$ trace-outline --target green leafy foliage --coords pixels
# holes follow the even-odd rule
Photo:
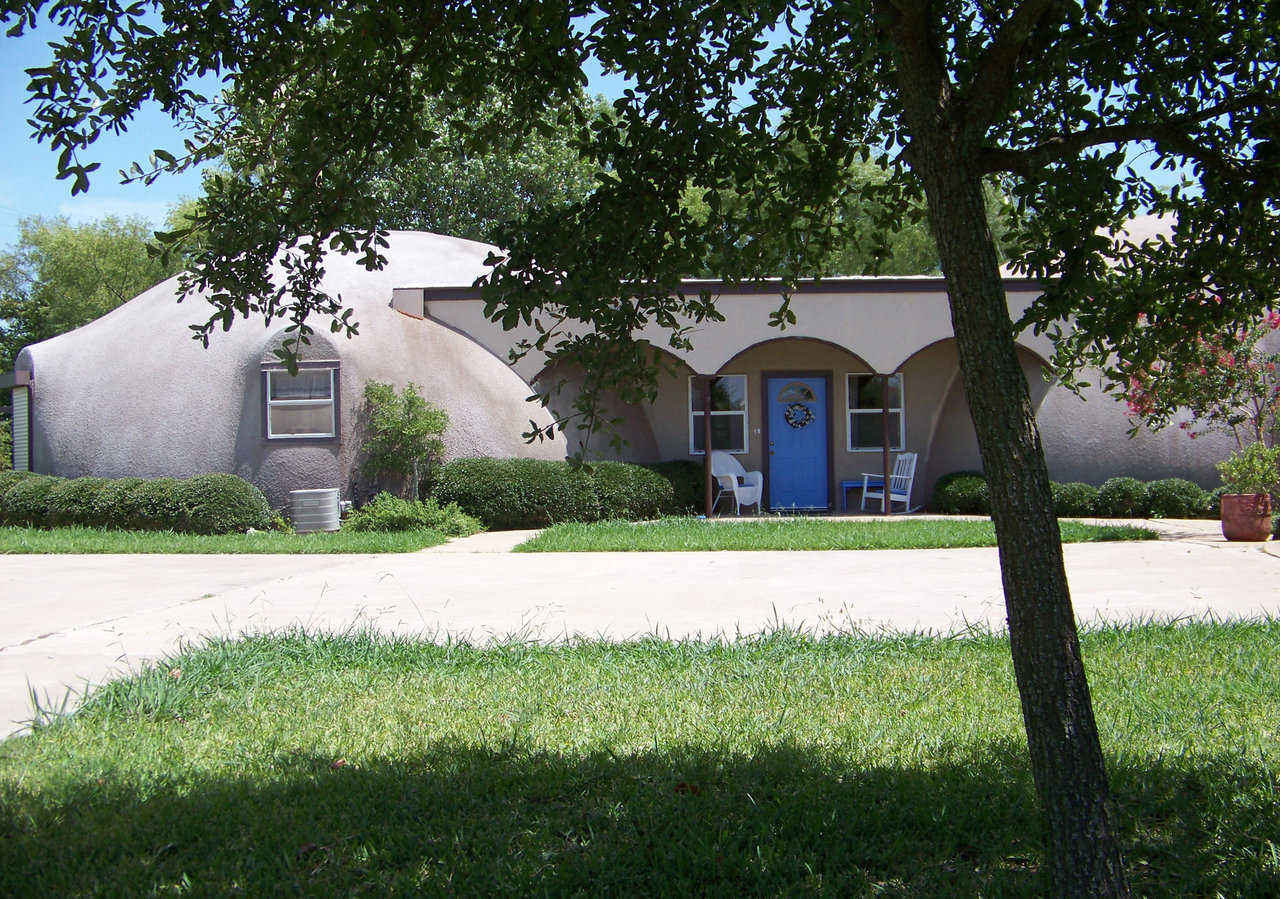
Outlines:
[[[1100,487],[1078,482],[1066,483],[1050,482],[1055,514],[1061,517],[1146,518],[1212,518],[1217,516],[1215,497],[1192,482],[1182,479],[1164,479],[1145,483],[1135,478],[1119,477],[1109,479]],[[990,501],[985,478],[978,472],[957,472],[939,477],[930,509],[943,514],[990,514]]]
[[[642,520],[656,518],[675,505],[675,494],[671,482],[658,473],[642,466],[615,462],[597,462],[590,466],[591,480],[600,504],[600,519]]]
[[[0,371],[10,370],[21,347],[53,337],[96,319],[175,272],[176,268],[149,256],[146,246],[152,232],[143,220],[109,218],[75,226],[65,219],[22,219],[17,244],[0,255]]]
[[[1280,491],[1280,446],[1268,447],[1261,442],[1253,443],[1234,453],[1225,461],[1216,465],[1228,492],[1240,494],[1261,493],[1275,493]]]
[[[1116,477],[1106,480],[1099,488],[1094,513],[1100,517],[1113,518],[1140,518],[1145,516],[1145,485],[1140,481],[1131,477]]]
[[[148,480],[138,478],[108,479],[93,477],[68,479],[23,473],[9,473],[0,482],[0,524],[40,527],[98,527],[140,530],[166,530],[202,534],[240,533],[249,528],[264,529],[270,524],[271,510],[261,491],[239,477],[220,473],[200,475],[182,480],[167,478]]]
[[[15,471],[11,469],[0,470],[0,497],[2,497],[8,488],[19,481],[29,477],[33,477],[38,476],[33,473],[28,471]]]
[[[943,514],[989,515],[991,511],[989,491],[985,477],[979,472],[966,471],[948,474],[939,478],[935,486],[931,505],[934,511]]]
[[[421,501],[410,501],[382,491],[367,504],[349,514],[342,524],[343,530],[354,532],[395,532],[419,530],[434,530],[451,537],[466,536],[484,529],[479,520],[463,512],[456,503],[439,504],[433,496]]]
[[[705,469],[703,463],[685,460],[672,460],[644,466],[665,479],[671,484],[673,493],[671,506],[661,511],[669,514],[680,515],[703,512],[705,505]]]
[[[1280,311],[1274,311],[1245,329],[1195,339],[1196,356],[1176,367],[1157,360],[1144,369],[1132,368],[1125,393],[1130,414],[1153,428],[1161,428],[1183,412],[1190,414],[1178,424],[1193,439],[1205,433],[1219,432],[1233,435],[1239,448],[1252,441],[1274,446],[1280,437]]]
[[[97,490],[91,512],[91,518],[84,524],[94,527],[107,527],[128,528],[143,527],[136,505],[132,501],[135,489],[146,483],[145,479],[137,477],[126,477],[111,480]]]
[[[1094,514],[1098,488],[1082,482],[1060,483],[1054,482],[1051,486],[1055,513],[1060,517],[1082,517]]]
[[[45,526],[48,509],[48,499],[53,490],[66,480],[62,478],[42,475],[32,475],[14,480],[0,498],[0,516],[6,525]]]
[[[144,480],[128,492],[121,507],[121,515],[126,527],[144,530],[179,530],[183,522],[181,508],[175,495],[179,484],[178,478],[162,477]]]
[[[600,517],[600,503],[588,472],[564,462],[526,459],[467,458],[451,461],[438,469],[433,484],[433,496],[442,504],[456,503],[461,509],[495,530],[538,528],[564,521],[594,521]]]
[[[421,471],[444,452],[441,437],[448,425],[448,413],[426,401],[412,382],[398,392],[391,384],[370,380],[364,387],[364,435],[362,445],[365,469],[373,476],[392,475],[401,481],[404,491],[416,500]]]
[[[11,470],[13,461],[12,421],[7,417],[0,417],[0,472]]]
[[[1142,502],[1144,509],[1144,517],[1188,519],[1206,517],[1210,499],[1207,492],[1197,485],[1184,479],[1172,478],[1148,482],[1144,488]]]
[[[92,524],[97,496],[102,487],[109,483],[108,479],[97,477],[82,477],[64,481],[55,487],[48,495],[46,502],[46,514],[45,523],[51,527]]]
[[[1208,492],[1208,497],[1206,507],[1206,517],[1211,518],[1219,518],[1221,513],[1221,497],[1231,491],[1225,486],[1219,486]]]
[[[178,509],[181,523],[177,530],[198,534],[224,534],[244,532],[250,528],[264,530],[270,527],[272,511],[265,497],[257,487],[234,475],[223,473],[211,473],[183,479],[173,490],[173,497]]]

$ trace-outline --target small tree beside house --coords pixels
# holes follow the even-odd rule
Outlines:
[[[1228,333],[1196,337],[1194,357],[1178,366],[1154,364],[1130,374],[1126,395],[1130,415],[1154,427],[1166,426],[1178,415],[1184,416],[1179,425],[1192,439],[1212,431],[1232,434],[1238,449],[1218,468],[1228,492],[1221,499],[1222,530],[1228,540],[1266,540],[1272,529],[1273,497],[1280,482],[1280,350],[1280,312],[1272,311],[1251,326]]]
[[[413,500],[418,499],[419,483],[432,462],[439,459],[443,451],[443,443],[440,437],[448,426],[448,414],[421,397],[417,385],[411,382],[398,392],[391,384],[370,380],[364,390],[367,417],[363,444],[364,468],[369,477],[392,476],[401,482],[400,495]]]
[[[1126,394],[1130,416],[1156,428],[1166,426],[1180,413],[1188,416],[1178,424],[1193,439],[1205,433],[1218,432],[1232,434],[1240,451],[1257,442],[1271,448],[1280,442],[1280,311],[1273,311],[1252,325],[1232,333],[1196,337],[1194,358],[1176,367],[1157,364],[1130,374]]]

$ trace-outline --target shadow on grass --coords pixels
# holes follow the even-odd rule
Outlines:
[[[1043,895],[1048,888],[1038,819],[1022,746],[983,746],[979,757],[925,770],[906,768],[842,769],[813,749],[769,746],[750,756],[680,748],[572,757],[513,746],[505,751],[439,744],[423,755],[348,764],[282,748],[269,775],[150,784],[123,783],[108,771],[60,790],[56,801],[0,784],[0,894],[17,895],[190,891],[213,894],[341,893],[664,895]],[[1280,878],[1263,851],[1278,827],[1274,776],[1233,759],[1205,764],[1112,765],[1136,889],[1147,895],[1273,895],[1280,892]]]

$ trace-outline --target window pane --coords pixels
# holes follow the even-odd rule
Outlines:
[[[878,449],[883,447],[882,413],[863,412],[850,415],[850,429],[852,436],[852,448],[873,448]],[[890,413],[890,440],[892,449],[900,449],[901,425],[901,417],[899,413]]]
[[[313,434],[331,436],[333,428],[331,401],[313,404],[279,405],[269,407],[270,425],[270,433],[275,436],[286,435]]]
[[[849,389],[850,409],[883,409],[881,385],[882,381],[880,377],[875,375],[851,375]],[[891,408],[901,408],[901,375],[895,374],[889,378],[889,402]]]
[[[331,397],[331,381],[329,369],[300,370],[296,375],[290,375],[286,372],[269,372],[270,390],[271,400],[327,399]]]
[[[713,449],[719,450],[738,451],[745,451],[745,416],[738,414],[712,415],[711,424]],[[693,420],[693,445],[696,452],[704,451],[704,431],[702,415],[694,415]]]
[[[746,377],[742,375],[721,376],[712,388],[711,405],[713,411],[745,411]],[[697,379],[691,378],[690,411],[701,412],[704,407],[703,391],[702,385]]]

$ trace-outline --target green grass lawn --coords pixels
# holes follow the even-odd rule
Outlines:
[[[779,633],[731,642],[635,642],[477,648],[355,635],[330,638],[287,636],[212,643],[98,691],[79,713],[0,744],[0,894],[405,895],[741,895],[1042,896],[1048,891],[1044,849],[1006,640],[981,634],[958,638],[836,636],[822,639]],[[1136,894],[1259,896],[1280,893],[1280,622],[1144,626],[1088,631],[1082,642]]]
[[[132,553],[205,554],[383,553],[411,552],[443,543],[449,538],[437,531],[427,530],[388,533],[343,531],[297,535],[277,532],[263,532],[252,534],[206,535],[68,527],[47,530],[21,527],[0,527],[0,554]]]
[[[991,521],[934,519],[862,520],[835,520],[819,518],[769,518],[723,521],[688,518],[671,518],[653,522],[633,523],[620,521],[555,525],[516,547],[517,552],[656,551],[698,551],[915,549],[996,546],[994,530]],[[1130,526],[1092,525],[1062,520],[1060,526],[1063,542],[1073,542],[1156,539],[1157,534],[1150,529]]]

